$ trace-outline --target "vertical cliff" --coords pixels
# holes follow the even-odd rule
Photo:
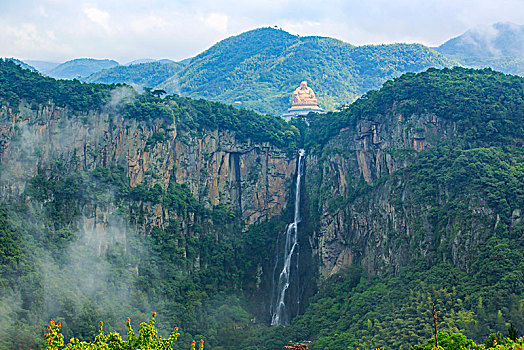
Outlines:
[[[371,271],[393,266],[398,267],[406,258],[399,252],[388,252],[380,245],[386,240],[382,235],[392,227],[383,226],[384,221],[377,221],[376,215],[391,223],[396,231],[400,224],[398,214],[388,201],[388,188],[383,189],[381,198],[376,198],[375,207],[366,208],[366,212],[359,212],[353,207],[358,199],[358,191],[374,183],[381,178],[407,166],[421,150],[428,149],[453,136],[455,127],[452,123],[439,118],[433,114],[414,115],[405,116],[395,111],[394,107],[389,115],[376,115],[372,118],[359,120],[354,127],[345,127],[321,149],[307,156],[308,170],[306,177],[306,184],[312,200],[319,205],[311,210],[316,211],[319,226],[315,233],[318,253],[322,258],[322,273],[327,276],[352,263],[356,256]],[[404,231],[410,229],[403,226]]]
[[[0,162],[2,167],[1,193],[3,197],[17,196],[23,193],[28,180],[37,174],[39,168],[46,168],[57,162],[69,173],[92,170],[98,167],[107,168],[122,167],[126,173],[130,188],[141,186],[151,188],[158,184],[165,191],[171,182],[187,185],[199,203],[208,208],[223,205],[234,209],[245,227],[280,213],[288,201],[290,183],[294,175],[296,160],[293,156],[267,142],[237,141],[234,132],[226,130],[202,131],[177,129],[176,123],[144,122],[125,118],[113,111],[100,111],[78,114],[52,104],[41,105],[37,107],[22,103],[17,111],[2,109]],[[94,227],[102,228],[115,209],[113,203],[107,203],[106,208],[86,204],[81,214],[84,222],[79,225],[89,231]],[[150,225],[163,227],[170,214],[158,203],[149,207]]]
[[[492,82],[479,80],[490,74],[509,81],[513,78],[486,71],[455,70],[444,70],[450,79],[447,83],[432,70],[416,76],[406,76],[393,83],[387,83],[381,91],[370,93],[342,114],[332,114],[334,128],[331,137],[313,147],[307,158],[308,169],[305,180],[309,201],[309,214],[316,225],[312,233],[316,253],[322,261],[320,270],[326,277],[351,264],[361,265],[372,274],[394,273],[414,259],[419,258],[433,259],[437,255],[450,260],[458,267],[468,270],[478,245],[485,241],[499,225],[500,218],[510,228],[522,209],[519,200],[512,198],[500,198],[506,205],[501,207],[483,187],[490,186],[490,181],[513,182],[513,161],[502,160],[505,151],[508,157],[518,157],[514,151],[499,148],[522,144],[522,134],[517,126],[523,108],[512,104],[496,107],[499,102],[509,98],[500,91],[485,93]],[[501,171],[505,175],[493,175],[491,168],[482,172],[476,162],[481,162]],[[522,92],[519,82],[507,83],[514,88],[511,95],[518,99]],[[313,129],[320,133],[327,129],[324,123],[320,128],[313,122]],[[473,82],[465,88],[466,81]]]

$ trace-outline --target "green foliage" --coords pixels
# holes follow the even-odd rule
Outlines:
[[[172,108],[175,118],[182,130],[197,130],[201,131],[210,130],[227,130],[235,132],[235,138],[241,141],[246,141],[249,139],[255,142],[268,142],[278,147],[293,150],[295,150],[300,138],[300,133],[298,129],[288,124],[279,117],[267,115],[260,115],[252,111],[242,109],[238,109],[224,104],[202,100],[193,100],[172,95],[164,98],[163,101]]]
[[[509,338],[514,341],[516,341],[518,337],[518,331],[514,326],[512,322],[511,322],[509,327],[508,328],[508,338]]]
[[[152,317],[148,323],[142,322],[138,331],[138,337],[131,326],[129,317],[126,321],[127,330],[127,339],[124,341],[118,332],[113,332],[106,335],[103,330],[103,322],[99,321],[99,328],[98,333],[92,342],[82,341],[74,337],[66,344],[64,344],[64,335],[60,333],[61,322],[56,323],[51,319],[47,328],[48,333],[43,334],[46,341],[46,350],[110,350],[132,350],[136,349],[145,350],[171,350],[173,342],[176,341],[179,335],[177,326],[167,338],[162,338],[155,327],[155,322],[156,312],[154,312]]]
[[[510,76],[487,69],[477,70],[456,67],[452,69],[445,68],[441,70],[431,68],[420,74],[408,73],[385,83],[379,91],[370,91],[339,113],[329,113],[325,115],[316,115],[311,118],[311,128],[308,140],[311,145],[325,143],[343,128],[355,128],[357,120],[367,119],[380,121],[384,115],[402,115],[407,117],[413,114],[433,114],[444,120],[453,121],[460,136],[455,142],[467,147],[521,142],[524,137],[524,130],[521,124],[521,118],[524,113],[524,79],[516,76]]]
[[[91,201],[107,204],[115,198],[119,200],[129,195],[129,186],[123,167],[116,167],[112,169],[99,167],[90,172],[81,173],[68,168],[64,163],[58,161],[47,167],[40,167],[36,176],[29,180],[25,193],[44,204],[46,220],[55,231],[65,227],[74,227],[74,223],[80,213],[80,207]],[[138,189],[134,189],[132,196]]]
[[[86,112],[90,110],[95,110],[100,108],[104,102],[108,100],[110,91],[116,87],[112,85],[88,84],[82,83],[77,80],[68,81],[55,79],[43,76],[27,69],[23,69],[13,62],[0,59],[0,103],[7,104],[12,108],[17,109],[20,101],[24,99],[32,103],[45,104],[51,101],[61,107],[69,107],[75,111]]]
[[[290,339],[315,339],[310,349],[361,348],[373,348],[406,349],[428,337],[433,333],[430,297],[440,301],[440,311],[444,317],[439,323],[439,330],[452,333],[462,332],[471,335],[480,341],[496,324],[497,310],[502,304],[512,308],[505,316],[522,321],[518,314],[522,311],[522,305],[513,304],[513,300],[519,300],[520,290],[507,290],[502,281],[494,286],[483,286],[481,273],[469,275],[447,263],[442,263],[431,268],[419,267],[415,271],[402,270],[398,277],[379,278],[365,274],[358,267],[351,267],[331,277],[323,283],[318,293],[311,301],[304,315],[296,317],[291,325],[284,330],[277,328],[266,329],[261,333],[253,332],[248,334],[240,348],[247,348],[256,344],[267,349],[279,349]],[[441,335],[438,340],[445,349],[459,349],[461,345],[475,349],[480,349],[462,335],[453,335],[448,338]],[[478,298],[482,298],[482,306],[477,305]],[[273,339],[276,343],[270,346],[269,339]],[[496,295],[492,295],[493,290],[497,291]],[[503,298],[501,303],[498,298]]]
[[[424,205],[433,207],[427,214],[429,222],[434,226],[436,238],[440,238],[449,231],[450,212],[459,221],[470,222],[473,218],[463,206],[465,202],[474,205],[482,205],[483,200],[499,217],[499,223],[495,225],[500,237],[519,238],[520,232],[518,227],[511,228],[513,211],[524,206],[523,176],[524,172],[523,162],[524,156],[522,148],[509,146],[502,147],[477,148],[466,150],[455,149],[444,145],[432,149],[421,154],[414,163],[396,175],[403,182],[395,193],[396,200],[400,202],[401,188],[409,188],[410,194],[404,201],[403,207]],[[442,204],[441,193],[445,190],[449,195],[446,202]]]
[[[514,340],[508,339],[504,340],[500,337],[493,338],[491,342],[480,345],[476,344],[473,340],[469,339],[464,335],[460,333],[455,333],[451,334],[438,332],[439,349],[448,350],[466,350],[489,349],[509,350],[510,349],[522,349],[524,338]],[[427,343],[423,345],[421,344],[411,347],[410,350],[434,350],[436,347],[434,338],[430,338]]]
[[[484,344],[485,348],[493,348],[497,345],[495,344],[501,344],[502,342],[502,334],[499,332],[498,332],[490,334],[484,341]]]
[[[14,278],[18,271],[18,264],[22,254],[20,237],[14,228],[10,224],[7,210],[3,204],[0,208],[0,247],[3,249],[0,249],[0,292],[4,290],[5,287],[14,282]]]
[[[147,93],[139,95],[129,103],[124,104],[122,107],[122,113],[125,118],[131,119],[135,119],[139,121],[154,121],[159,120],[169,124],[173,123],[174,119],[173,110],[163,103],[160,98]]]
[[[149,62],[147,63],[135,64],[127,66],[122,65],[102,70],[95,73],[89,76],[85,79],[86,82],[110,84],[115,83],[124,83],[133,86],[139,90],[148,87],[153,87],[172,77],[181,68],[179,64],[175,63]]]
[[[290,107],[292,93],[302,80],[306,80],[316,93],[322,108],[333,111],[338,105],[350,103],[358,96],[373,88],[378,88],[385,81],[408,71],[421,71],[430,67],[440,67],[450,66],[454,63],[433,50],[418,44],[367,45],[357,47],[332,38],[294,36],[284,31],[271,28],[260,28],[222,41],[195,57],[173,78],[158,86],[168,91],[195,98],[202,98],[235,104],[261,112],[279,115]]]

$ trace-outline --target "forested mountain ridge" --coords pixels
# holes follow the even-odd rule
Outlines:
[[[156,86],[175,75],[181,68],[181,66],[174,62],[160,62],[156,61],[152,62],[137,63],[125,66],[121,65],[99,71],[90,75],[84,79],[87,82],[111,84],[112,83],[124,83],[132,86],[138,91],[142,91],[143,88],[148,88]]]
[[[342,104],[347,104],[370,89],[376,89],[385,81],[408,71],[416,72],[432,67],[452,66],[454,62],[432,50],[419,44],[404,44],[355,46],[335,39],[324,37],[303,37],[292,35],[284,31],[271,28],[260,28],[221,41],[192,59],[190,63],[175,76],[157,87],[186,96],[216,100],[228,103],[237,103],[242,106],[266,113],[281,114],[290,107],[290,95],[302,80],[307,80],[317,93],[321,107],[331,110]]]
[[[225,39],[195,57],[176,63],[161,60],[143,65],[117,65],[116,61],[90,60],[71,60],[46,73],[56,78],[78,78],[89,82],[106,83],[127,83],[141,90],[145,87],[164,89],[169,92],[191,97],[209,99],[252,109],[261,112],[279,115],[289,109],[291,92],[304,79],[308,80],[318,95],[322,107],[327,110],[333,110],[352,101],[369,90],[378,88],[387,80],[408,72],[418,72],[431,67],[439,68],[460,65],[478,68],[489,67],[506,73],[524,75],[522,63],[524,37],[523,26],[509,23],[497,23],[491,26],[475,28],[432,49],[419,44],[366,45],[357,47],[332,38],[320,37],[300,37],[272,28],[260,28]]]
[[[317,93],[321,107],[327,110],[333,110],[339,106],[350,103],[370,89],[377,89],[387,80],[408,72],[418,72],[431,67],[450,67],[458,63],[421,44],[403,44],[355,46],[336,39],[325,37],[302,37],[272,28],[259,28],[224,40],[182,64],[155,62],[133,65],[118,65],[116,61],[79,59],[66,62],[45,73],[56,78],[75,78],[89,82],[104,83],[125,83],[141,89],[145,87],[161,89],[187,97],[208,99],[251,109],[259,112],[280,115],[290,107],[292,92],[302,80],[307,80]]]
[[[309,126],[299,120],[288,124],[277,118],[214,103],[171,96],[161,99],[148,93],[138,94],[123,86],[57,81],[37,75],[8,62],[0,62],[2,209],[0,213],[2,252],[1,263],[1,347],[20,349],[37,345],[47,316],[62,320],[66,337],[74,333],[86,339],[95,334],[98,320],[106,320],[106,329],[123,329],[123,315],[142,320],[155,308],[162,333],[175,324],[181,328],[182,338],[176,346],[184,346],[192,338],[204,338],[208,349],[280,349],[289,340],[314,340],[311,349],[362,347],[406,348],[430,338],[428,298],[439,298],[445,317],[438,329],[449,332],[460,331],[480,342],[491,331],[505,332],[510,321],[522,330],[523,238],[522,219],[524,176],[522,152],[524,104],[524,79],[487,70],[433,69],[417,74],[406,74],[370,92],[340,112],[312,117]],[[267,327],[269,290],[274,269],[275,244],[293,212],[291,201],[298,146],[307,150],[299,229],[301,283],[297,289],[302,308],[290,327]]]
[[[489,67],[510,74],[524,75],[524,26],[511,23],[496,23],[492,25],[474,28],[457,37],[450,39],[435,49],[446,56],[454,59],[467,66],[478,68]]]
[[[78,59],[74,59],[60,64],[48,71],[44,74],[57,79],[81,79],[101,70],[117,66],[118,62],[114,60],[104,59],[104,60],[88,58],[80,58]]]

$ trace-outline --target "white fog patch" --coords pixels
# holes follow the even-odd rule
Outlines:
[[[123,104],[131,103],[136,96],[137,96],[137,92],[133,88],[129,86],[123,86],[112,90],[110,94],[111,94],[110,99],[107,103],[107,106],[110,111],[114,111],[115,109]]]

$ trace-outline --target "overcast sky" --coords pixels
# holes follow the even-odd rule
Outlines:
[[[0,57],[14,57],[24,59],[39,59],[59,62],[78,57],[111,58],[123,63],[140,58],[167,58],[178,60],[193,56],[221,40],[248,30],[264,26],[277,26],[293,34],[331,36],[356,45],[401,42],[418,42],[431,46],[437,46],[452,37],[459,35],[470,28],[500,22],[511,22],[524,25],[524,0],[291,0],[51,0],[0,0]]]

